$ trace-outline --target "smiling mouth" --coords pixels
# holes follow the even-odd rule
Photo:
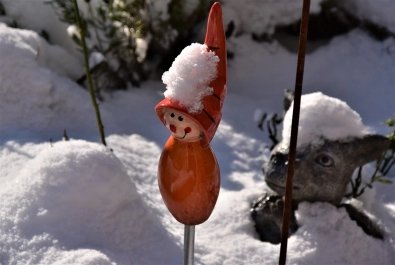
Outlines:
[[[185,138],[188,133],[186,131],[183,137],[178,137],[174,135],[174,137],[181,140]]]

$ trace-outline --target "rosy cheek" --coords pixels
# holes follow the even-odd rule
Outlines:
[[[176,128],[177,127],[172,124],[170,126],[170,128],[171,132],[176,133],[176,129],[177,130]]]
[[[191,132],[191,128],[189,127],[187,127],[183,130],[187,133],[190,133]]]

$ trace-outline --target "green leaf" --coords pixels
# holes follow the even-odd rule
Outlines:
[[[392,181],[388,179],[381,178],[376,181],[378,181],[385,184],[392,184],[393,182]]]
[[[384,122],[386,124],[391,127],[395,126],[395,118],[393,119],[389,119]]]
[[[383,177],[384,176],[377,175],[379,176],[374,176],[371,181],[372,182],[378,181],[379,179]]]

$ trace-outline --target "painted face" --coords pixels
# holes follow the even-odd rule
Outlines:
[[[169,130],[174,137],[179,140],[190,142],[199,140],[201,136],[201,131],[199,125],[187,116],[181,113],[171,109],[166,109],[164,112],[165,125]]]

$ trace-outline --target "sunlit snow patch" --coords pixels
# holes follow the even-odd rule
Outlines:
[[[309,143],[315,143],[319,141],[323,138],[330,140],[335,140],[346,139],[350,137],[361,137],[369,132],[362,122],[360,115],[349,107],[345,102],[339,99],[327,96],[320,92],[317,92],[301,96],[301,102],[298,135],[298,146],[303,146]],[[293,108],[294,104],[292,103],[284,118],[284,123],[282,135],[284,144],[289,144],[291,131]]]
[[[26,164],[7,189],[0,191],[0,264],[109,264],[113,261],[119,264],[146,264],[148,259],[157,265],[159,261],[169,264],[173,263],[178,249],[168,237],[166,231],[141,198],[125,168],[115,155],[108,149],[98,144],[79,140],[55,143],[53,147],[48,147]]]

